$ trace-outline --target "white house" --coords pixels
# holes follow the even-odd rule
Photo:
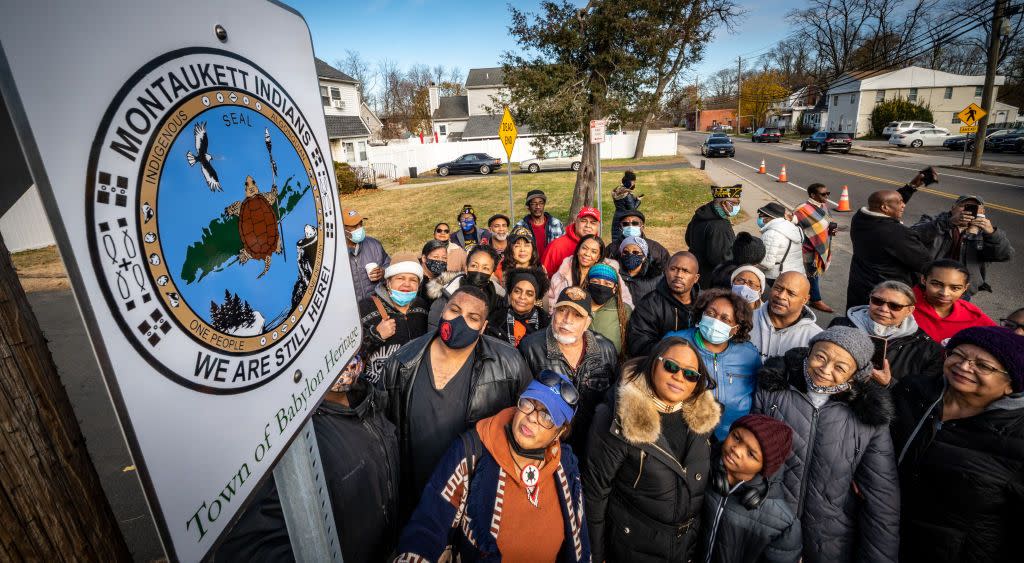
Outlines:
[[[465,85],[467,94],[463,96],[439,96],[438,88],[434,86],[429,87],[429,100],[432,118],[432,130],[440,142],[464,140],[498,139],[498,128],[503,115],[502,108],[487,109],[496,103],[491,99],[504,91],[504,76],[502,67],[469,69]],[[529,129],[524,126],[518,126],[518,137],[531,136]]]
[[[314,58],[332,157],[337,162],[347,162],[351,164],[365,164],[367,160],[367,147],[371,137],[371,128],[375,128],[378,136],[382,126],[380,121],[361,99],[358,88],[358,81],[318,58]]]
[[[849,71],[832,83],[826,94],[827,116],[824,120],[823,129],[848,132],[860,137],[871,133],[870,114],[877,103],[899,97],[925,105],[931,110],[935,125],[952,130],[959,127],[960,120],[955,115],[973,102],[981,106],[984,75],[971,76],[954,74],[913,66],[893,71]],[[996,123],[1017,121],[1018,109],[998,102],[990,122]],[[996,96],[999,88],[1006,81],[1004,76],[995,76]]]
[[[814,89],[805,86],[793,92],[784,100],[773,104],[766,117],[766,126],[778,127],[788,130],[796,130],[801,122],[802,117],[805,112],[814,108],[818,97]]]

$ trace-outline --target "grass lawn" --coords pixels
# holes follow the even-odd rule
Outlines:
[[[508,181],[505,175],[497,174],[472,181],[394,190],[360,190],[353,194],[342,196],[342,207],[356,209],[367,218],[366,225],[368,234],[380,240],[391,255],[398,251],[418,251],[432,235],[433,225],[445,220],[457,229],[456,215],[464,204],[473,204],[482,228],[488,217],[496,213],[508,213]],[[709,180],[703,172],[693,169],[641,171],[643,181],[640,192],[646,195],[640,208],[647,216],[646,235],[664,244],[670,251],[686,248],[683,242],[684,228],[695,208],[709,200]],[[547,211],[565,222],[576,174],[572,172],[553,172],[549,173],[517,175],[513,182],[514,222],[526,213],[524,200],[527,192],[533,189],[544,189],[548,198]],[[621,177],[621,171],[602,173],[603,191],[604,240],[610,240],[610,220],[614,212],[611,193]]]

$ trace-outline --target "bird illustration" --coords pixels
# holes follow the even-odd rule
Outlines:
[[[186,158],[190,167],[195,165],[197,161],[200,164],[204,178],[211,191],[223,191],[216,172],[211,163],[213,157],[208,152],[209,140],[206,131],[206,122],[197,122],[194,128],[195,144],[197,154],[193,155],[191,151],[187,152]]]
[[[167,292],[166,294],[172,307],[176,308],[180,305],[179,295],[175,292]]]
[[[144,215],[144,222],[148,224],[148,222],[152,219],[154,215],[154,211],[148,202],[144,202],[142,206],[142,210]]]
[[[169,279],[170,278],[166,275],[160,275],[157,280],[157,284],[160,286],[164,286],[168,283]]]

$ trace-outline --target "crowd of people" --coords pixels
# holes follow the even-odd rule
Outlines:
[[[849,233],[853,247],[845,307],[826,327],[815,313],[836,313],[821,294],[821,279],[830,273],[833,240],[842,233],[828,210],[828,187],[809,185],[807,202],[792,210],[775,201],[756,210],[759,236],[735,232],[732,221],[742,208],[742,185],[715,187],[685,229],[686,250],[671,254],[648,233],[637,177],[628,171],[613,194],[615,205],[611,240],[601,238],[601,211],[586,206],[564,223],[547,211],[547,194],[529,191],[521,220],[495,213],[482,227],[471,204],[435,227],[419,253],[388,254],[355,209],[344,213],[344,230],[362,326],[362,346],[312,416],[345,561],[703,561],[708,562],[1019,561],[1015,534],[1024,522],[1024,308],[993,321],[970,298],[988,289],[987,265],[1011,259],[1013,252],[1005,233],[986,217],[984,199],[964,194],[948,210],[905,225],[903,215],[916,189],[939,180],[928,168],[899,190],[875,192],[853,217]],[[271,478],[218,550],[218,559],[276,560],[289,557],[289,543],[274,482]]]

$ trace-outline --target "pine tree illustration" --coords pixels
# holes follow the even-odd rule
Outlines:
[[[242,326],[248,327],[252,325],[255,321],[255,314],[253,310],[248,301],[244,301],[242,310],[241,317]]]

